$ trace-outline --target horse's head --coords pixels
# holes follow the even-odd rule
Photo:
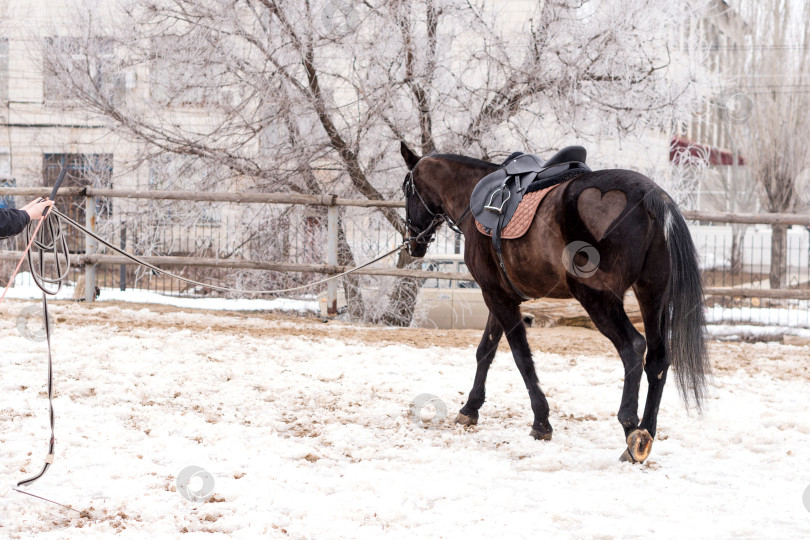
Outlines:
[[[424,256],[430,244],[434,238],[436,229],[444,219],[442,208],[435,194],[426,185],[418,166],[420,159],[402,141],[401,146],[401,153],[409,169],[403,184],[403,188],[406,204],[406,230],[403,238],[407,243],[408,252],[413,257],[420,258]]]

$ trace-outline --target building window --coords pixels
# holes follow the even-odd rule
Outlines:
[[[150,66],[150,94],[153,100],[161,106],[172,107],[201,107],[207,105],[215,105],[227,100],[229,90],[224,82],[226,68],[205,55],[194,54],[189,49],[189,44],[184,41],[177,42],[173,39],[153,39]]]
[[[66,175],[61,187],[79,187],[112,188],[113,160],[113,154],[43,154],[43,184],[48,188],[54,186],[61,170],[67,169]],[[58,198],[60,210],[81,224],[85,224],[85,197],[78,196]],[[97,197],[96,202],[96,215],[100,218],[108,218],[112,216],[113,210],[112,198]],[[73,228],[68,228],[68,246],[72,252],[84,252],[84,241],[83,236]]]
[[[46,37],[45,42],[43,89],[43,97],[46,102],[67,102],[76,100],[83,94],[117,102],[123,97],[126,83],[125,78],[121,75],[116,73],[113,42],[108,39],[92,38],[88,40],[72,37]]]

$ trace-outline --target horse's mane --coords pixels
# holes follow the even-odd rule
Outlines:
[[[493,163],[481,160],[476,158],[454,154],[433,154],[429,157],[436,157],[450,160],[455,162],[483,168],[499,167],[498,165]]]

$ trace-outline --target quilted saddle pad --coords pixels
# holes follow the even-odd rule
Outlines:
[[[514,214],[508,224],[501,232],[501,239],[514,239],[522,237],[527,231],[531,224],[541,203],[545,196],[561,184],[557,184],[537,191],[530,192],[523,196]],[[484,226],[476,219],[476,226],[479,232],[488,236],[492,236],[492,231]]]

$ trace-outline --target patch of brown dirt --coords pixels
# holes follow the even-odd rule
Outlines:
[[[275,313],[213,311],[188,309],[157,305],[140,305],[118,302],[98,302],[91,304],[67,302],[57,302],[66,308],[65,312],[57,314],[57,322],[79,325],[113,325],[124,331],[132,329],[165,329],[170,326],[182,330],[215,332],[273,338],[300,335],[315,339],[330,338],[382,345],[394,343],[408,345],[416,348],[443,347],[465,348],[477,347],[482,335],[482,330],[453,330],[414,328],[396,328],[373,326],[349,325],[316,317],[298,317]],[[587,327],[527,328],[530,345],[534,350],[565,355],[592,355],[615,354],[612,344],[598,332]],[[182,322],[173,317],[164,318],[160,315],[196,314],[205,315],[201,318],[184,317]],[[117,307],[122,309],[111,315],[102,308]],[[144,317],[140,312],[144,308],[157,315]],[[508,346],[504,338],[499,349],[508,352]]]
[[[787,346],[774,343],[716,342],[710,342],[709,347],[709,354],[714,370],[719,373],[736,371],[742,369],[748,372],[763,372],[777,379],[806,378],[810,379],[810,346]]]
[[[265,338],[278,338],[296,335],[312,339],[330,338],[376,345],[401,344],[417,348],[439,347],[476,348],[483,332],[479,330],[450,330],[349,325],[316,317],[292,316],[278,313],[213,311],[117,302],[98,302],[90,304],[61,301],[51,303],[58,324],[114,326],[120,331],[175,328],[195,332],[214,332]],[[761,371],[778,378],[799,377],[810,378],[810,346],[790,346],[772,343],[752,343],[712,341],[708,345],[713,368],[718,372],[734,371],[741,368],[747,371]],[[618,359],[618,355],[610,342],[596,330],[577,326],[556,326],[547,328],[527,328],[529,343],[533,351],[557,354],[570,358],[575,363],[575,356],[606,356]],[[36,301],[7,301],[0,305],[0,317],[8,319],[14,317],[22,307]],[[499,350],[508,352],[508,345],[503,338]]]

